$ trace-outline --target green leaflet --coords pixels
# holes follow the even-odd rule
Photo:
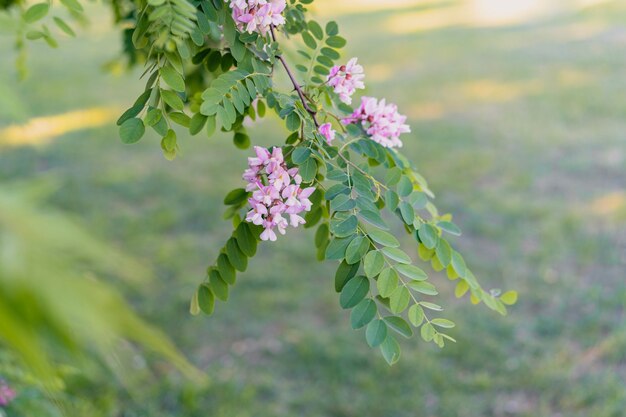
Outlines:
[[[387,316],[383,318],[388,327],[400,334],[406,338],[409,338],[413,335],[413,331],[409,324],[401,317],[397,316]]]
[[[164,80],[166,84],[176,91],[181,92],[185,92],[185,83],[183,77],[171,66],[164,66],[159,71],[162,79]]]
[[[121,139],[123,143],[128,144],[136,143],[138,141],[142,138],[145,132],[145,127],[142,120],[137,118],[131,118],[122,123],[119,130],[119,134]]]
[[[409,308],[408,313],[407,315],[409,320],[414,327],[419,327],[422,323],[425,317],[423,309],[418,304],[414,304]]]
[[[391,234],[382,230],[378,230],[374,229],[369,231],[368,232],[369,237],[375,242],[379,244],[387,247],[391,247],[395,248],[400,246],[400,244],[396,238]]]
[[[216,298],[222,301],[227,301],[229,296],[229,291],[227,282],[223,279],[218,271],[214,269],[209,271],[209,283],[212,291]]]
[[[24,20],[29,23],[33,23],[43,18],[48,14],[49,8],[49,3],[38,3],[31,6],[24,12],[23,17]]]
[[[351,215],[345,219],[333,219],[331,222],[331,232],[338,238],[351,236],[355,234],[357,230],[358,221],[355,215]]]
[[[426,223],[419,228],[418,234],[421,241],[427,249],[431,249],[435,248],[437,244],[439,238],[436,229],[430,224]]]
[[[213,81],[210,87],[203,92],[201,97],[203,101],[200,108],[200,112],[204,115],[209,116],[217,115],[221,120],[223,126],[228,129],[235,121],[237,114],[244,114],[245,110],[256,97],[258,93],[261,94],[269,88],[270,84],[269,78],[267,74],[257,73],[250,73],[244,70],[238,69],[237,70],[226,72]]]
[[[340,295],[340,304],[342,308],[346,309],[351,308],[357,305],[365,296],[369,290],[369,281],[366,277],[362,276],[356,276],[348,281],[343,288]]]
[[[365,255],[368,251],[370,244],[369,240],[363,236],[358,236],[350,242],[346,249],[346,253],[345,260],[348,264],[353,264],[360,261]]]
[[[345,257],[346,249],[349,244],[354,236],[349,237],[345,238],[332,239],[326,250],[326,254],[325,255],[326,259],[331,260],[340,260]]]
[[[409,264],[412,262],[410,257],[403,251],[398,248],[386,247],[382,249],[384,255],[393,260],[403,264]]]
[[[403,275],[413,280],[422,281],[427,279],[426,273],[421,269],[413,265],[407,264],[400,264],[396,266],[396,270]]]
[[[375,316],[377,311],[376,304],[373,300],[369,299],[364,299],[354,307],[351,313],[351,325],[353,329],[358,329],[370,323]]]
[[[383,343],[387,336],[387,326],[383,320],[377,319],[372,321],[367,325],[366,334],[366,338],[367,342],[370,347],[377,347]]]
[[[343,261],[339,266],[336,272],[335,277],[335,288],[336,292],[341,292],[343,288],[348,281],[355,276],[359,269],[361,263],[349,264]]]
[[[391,310],[394,314],[399,314],[403,312],[409,305],[410,299],[410,295],[409,291],[406,287],[402,286],[398,286],[391,294],[389,297],[389,306]]]
[[[230,285],[234,285],[236,281],[236,271],[230,262],[226,254],[220,254],[217,260],[217,267],[221,277]]]
[[[232,238],[228,240],[226,247],[226,253],[230,262],[234,268],[242,272],[245,272],[248,263],[246,255],[242,252],[235,238]]]
[[[400,347],[396,339],[389,335],[385,339],[380,346],[381,353],[389,365],[393,365],[399,360],[400,356]]]
[[[196,298],[199,309],[203,312],[208,315],[212,314],[214,310],[215,297],[213,292],[211,288],[208,284],[201,284],[197,291]]]
[[[396,289],[398,287],[399,279],[397,272],[392,268],[385,268],[380,274],[377,281],[377,286],[379,294],[383,297],[389,297]]]
[[[235,232],[235,236],[239,247],[241,251],[244,255],[248,257],[252,257],[256,254],[257,246],[257,237],[253,233],[248,223],[246,222],[241,222],[237,228]]]
[[[374,250],[368,253],[365,257],[364,262],[364,270],[367,277],[372,278],[376,277],[382,270],[385,264],[384,256],[378,251]]]

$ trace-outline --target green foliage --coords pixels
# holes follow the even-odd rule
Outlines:
[[[236,121],[238,116],[245,116],[248,112],[251,104],[258,94],[263,94],[269,86],[269,80],[267,74],[259,73],[249,73],[243,70],[235,70],[223,74],[213,81],[210,87],[202,93],[202,97],[203,101],[200,110],[202,115],[209,116],[217,116],[218,121],[224,129],[229,130]]]
[[[196,7],[186,0],[148,0],[137,13],[136,26],[132,34],[132,44],[138,50],[149,48],[148,56],[152,55],[153,51],[166,51],[172,53],[176,51],[182,56],[188,57],[192,43],[190,39],[194,39],[194,34],[198,32]]]
[[[113,373],[114,377],[125,379],[124,373],[111,365],[103,368],[111,354],[124,355],[125,346],[129,341],[148,352],[153,352],[170,362],[188,377],[201,382],[205,377],[188,362],[163,333],[138,316],[112,286],[99,279],[98,275],[117,276],[133,286],[149,285],[151,274],[147,269],[125,255],[99,242],[66,218],[51,209],[36,209],[32,197],[45,192],[45,188],[25,188],[21,186],[4,184],[0,193],[0,267],[0,334],[1,340],[0,365],[10,362],[17,369],[25,369],[26,374],[18,373],[14,379],[47,393],[51,406],[55,403],[71,408],[73,403],[65,397],[66,379],[79,370],[68,372],[68,368],[103,369],[98,375]],[[41,415],[57,415],[51,413],[41,411]]]
[[[283,120],[289,135],[281,147],[289,167],[297,167],[303,183],[318,189],[311,199],[311,209],[305,218],[307,227],[319,226],[315,238],[316,258],[339,262],[335,283],[341,308],[350,310],[350,322],[354,329],[365,328],[367,344],[378,347],[389,365],[399,361],[400,347],[392,331],[408,338],[418,331],[422,338],[441,347],[452,337],[443,332],[454,325],[449,320],[431,315],[444,309],[429,299],[438,295],[437,289],[423,269],[415,265],[413,253],[437,272],[445,269],[451,280],[457,280],[455,293],[459,298],[469,294],[472,303],[481,303],[502,314],[517,300],[515,292],[486,291],[481,287],[461,256],[446,239],[446,234],[457,236],[461,233],[449,214],[440,214],[432,201],[434,196],[425,179],[400,152],[374,142],[360,126],[337,123],[354,108],[339,101],[325,78],[341,56],[340,49],[347,45],[336,22],[321,24],[309,18],[306,6],[312,1],[290,1],[284,13],[286,24],[265,33],[240,32],[226,2],[219,0],[149,0],[145,4],[135,5],[130,17],[117,19],[132,26],[127,51],[129,64],[143,62],[147,79],[144,90],[118,121],[121,140],[127,144],[139,142],[148,126],[158,133],[163,154],[169,160],[174,159],[183,147],[174,125],[182,126],[195,136],[205,129],[209,137],[218,129],[232,134],[234,146],[242,150],[252,145],[243,121],[264,117],[267,109]],[[262,229],[241,219],[245,214],[249,192],[236,188],[224,198],[227,208],[224,217],[232,220],[235,229],[208,270],[206,278],[198,287],[189,305],[192,313],[214,314],[216,301],[228,301],[238,273],[245,273],[257,251]],[[22,18],[28,24],[37,23],[49,13],[49,3],[39,3],[24,11]],[[294,74],[285,57],[283,47],[290,37],[299,45]],[[318,131],[321,121],[334,123],[339,130],[334,143],[330,145]],[[292,86],[284,91],[273,84],[273,76],[284,69]],[[40,31],[31,33],[30,38],[54,41],[44,25]],[[401,242],[394,234],[398,227],[406,232],[408,242]],[[79,14],[75,0],[62,3],[68,8]],[[72,28],[55,20],[61,31],[71,34]]]
[[[0,1],[0,13],[7,13],[10,20],[3,20],[2,25],[7,25],[6,29],[14,33],[16,40],[15,45],[19,53],[16,64],[19,75],[23,78],[27,75],[26,56],[26,46],[29,41],[43,41],[52,48],[58,47],[58,36],[65,37],[74,37],[76,34],[72,23],[68,23],[67,17],[59,15],[62,13],[69,14],[70,18],[77,22],[84,20],[82,5],[76,0],[60,0],[60,8],[48,1],[25,4],[18,0]],[[11,14],[14,8],[17,12],[17,16]]]

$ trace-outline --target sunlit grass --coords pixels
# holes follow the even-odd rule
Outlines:
[[[517,82],[500,82],[496,80],[486,79],[464,82],[460,87],[460,92],[463,96],[472,101],[489,102],[504,102],[514,100],[529,94],[534,94],[541,91],[542,86],[539,80],[532,80]]]
[[[35,146],[47,144],[55,138],[74,131],[96,128],[109,124],[118,118],[120,113],[120,108],[99,107],[89,109],[72,111],[57,115],[32,118],[26,124],[9,126],[0,130],[0,146],[8,147],[23,146]]]
[[[433,30],[466,23],[466,17],[464,14],[464,8],[460,6],[454,6],[449,8],[430,10],[409,11],[397,14],[388,18],[385,23],[385,30],[391,33],[399,34]]]
[[[322,0],[316,8],[322,16],[345,14],[361,14],[388,11],[397,9],[402,11],[385,19],[385,30],[391,33],[402,34],[434,30],[454,26],[469,26],[473,27],[500,26],[528,23],[535,19],[548,17],[564,12],[580,10],[592,6],[609,2],[605,0],[576,0],[562,2],[542,0],[471,0],[449,1],[394,0],[383,2],[371,0],[360,1],[352,0],[338,2],[334,1]]]
[[[404,8],[423,4],[427,2],[420,0],[387,0],[383,1],[375,0],[317,0],[314,6],[315,11],[324,16],[332,15],[335,16],[343,14],[368,13],[379,11],[385,11]]]
[[[384,81],[388,80],[393,77],[395,69],[391,64],[383,64],[379,64],[369,65],[367,75],[368,79],[372,82],[377,82]]]
[[[609,216],[618,214],[626,211],[626,191],[620,191],[616,191],[605,194],[593,200],[590,205],[590,209],[592,213],[598,216]]]
[[[623,181],[626,120],[626,82],[623,28],[626,16],[623,2],[615,1],[612,8],[580,9],[581,1],[563,1],[563,13],[504,25],[466,13],[469,2],[439,1],[320,1],[320,23],[336,18],[348,42],[343,58],[358,56],[365,66],[368,95],[387,98],[408,115],[413,133],[404,137],[404,151],[431,183],[441,208],[453,212],[465,235],[454,241],[481,279],[489,285],[520,290],[520,302],[505,319],[446,296],[444,315],[459,322],[453,333],[458,343],[437,351],[417,340],[403,341],[402,366],[389,368],[363,343],[363,333],[348,331],[349,318],[338,306],[332,283],[335,264],[315,262],[311,254],[313,231],[299,229],[273,245],[260,245],[259,253],[233,289],[229,304],[219,304],[213,319],[191,319],[187,314],[189,297],[230,232],[230,224],[221,220],[223,195],[242,184],[240,176],[250,152],[233,149],[228,133],[212,137],[180,135],[182,157],[170,163],[161,157],[157,137],[150,133],[137,145],[125,146],[118,141],[113,118],[101,127],[57,136],[44,147],[13,146],[0,153],[0,177],[26,181],[55,174],[62,186],[50,199],[51,205],[71,213],[122,250],[155,267],[158,284],[145,286],[135,302],[146,316],[158,321],[185,351],[215,379],[210,388],[195,395],[189,410],[177,402],[181,384],[168,385],[160,378],[146,385],[146,406],[165,409],[165,415],[231,417],[316,415],[338,417],[370,416],[507,417],[565,416],[570,417],[616,417],[626,408],[624,382],[624,299],[626,192]],[[31,114],[54,115],[65,109],[89,108],[99,102],[130,105],[142,87],[132,75],[124,80],[96,72],[80,80],[85,70],[64,65],[79,58],[96,66],[109,59],[119,47],[119,39],[100,27],[95,36],[110,36],[107,55],[89,41],[81,50],[62,44],[55,52],[35,43],[33,61],[47,66],[33,66],[33,75],[47,80],[14,86]],[[248,129],[254,144],[277,144],[287,135],[272,122]],[[454,289],[445,276],[433,274],[432,279],[444,295]],[[127,405],[130,413],[162,417],[160,410],[150,413]],[[66,92],[70,80],[77,85],[71,94]],[[89,90],[106,96],[91,97]]]
[[[427,120],[438,119],[444,116],[447,110],[443,104],[439,102],[420,102],[412,105],[408,110],[407,114],[411,119],[420,120]]]

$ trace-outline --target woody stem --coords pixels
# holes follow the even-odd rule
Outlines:
[[[319,124],[316,117],[316,111],[311,108],[308,103],[304,93],[299,85],[285,59],[280,54],[275,57],[280,61],[283,66],[295,89],[302,103],[304,108],[311,116],[314,122],[315,126],[319,128]],[[271,36],[273,41],[276,42],[276,38],[273,25],[270,29]]]

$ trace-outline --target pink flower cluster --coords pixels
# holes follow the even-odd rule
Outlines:
[[[248,183],[245,190],[254,192],[248,202],[252,209],[247,213],[246,220],[256,225],[260,225],[265,229],[260,236],[261,240],[275,241],[277,237],[274,228],[284,235],[289,224],[294,227],[306,222],[299,214],[305,211],[310,211],[312,204],[308,198],[315,191],[315,187],[303,188],[299,187],[302,181],[297,168],[288,169],[285,163],[281,148],[275,147],[271,152],[267,149],[255,146],[256,157],[248,157],[248,167],[242,176]],[[289,222],[285,217],[289,216]]]
[[[399,115],[396,104],[387,104],[385,98],[379,101],[375,98],[363,96],[359,107],[354,112],[351,116],[347,117],[342,120],[343,124],[360,123],[364,127],[368,135],[375,141],[385,147],[401,147],[402,143],[399,138],[400,134],[410,132],[410,127],[405,122],[407,118],[403,115]]]
[[[232,13],[234,21],[240,31],[246,31],[249,33],[258,32],[264,35],[270,30],[270,26],[278,26],[284,24],[285,20],[282,14],[286,6],[286,0],[225,0],[233,11]]]
[[[347,104],[352,104],[352,96],[357,89],[364,89],[365,86],[362,80],[365,78],[364,71],[362,66],[357,64],[357,58],[351,58],[346,65],[336,66],[338,65],[332,67],[327,78],[328,85],[334,88],[334,92],[339,95],[341,101]]]
[[[4,382],[0,380],[0,407],[4,407],[6,406],[16,397],[17,393]]]

